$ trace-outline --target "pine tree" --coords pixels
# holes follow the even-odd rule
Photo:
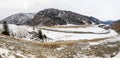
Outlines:
[[[9,30],[8,25],[6,21],[3,21],[3,30],[2,34],[6,35],[10,35],[9,32]]]
[[[40,29],[38,32],[38,37],[43,40],[43,38],[42,31]]]

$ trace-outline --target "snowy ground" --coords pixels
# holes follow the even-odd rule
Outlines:
[[[53,39],[54,40],[80,40],[91,39],[104,38],[111,37],[117,35],[117,33],[115,31],[111,30],[110,29],[110,33],[106,34],[81,34],[67,33],[58,32],[50,31],[42,30],[42,32],[48,36],[48,37]]]
[[[16,58],[17,55],[18,56],[24,58],[28,58],[26,56],[21,54],[22,53],[17,52],[14,52],[7,49],[0,48],[0,58]],[[16,56],[15,56],[15,55],[16,55]]]
[[[89,39],[89,40],[93,39],[102,38],[106,38],[114,36],[118,35],[117,34],[114,30],[110,29],[107,30],[94,25],[95,26],[92,26],[84,28],[78,27],[80,28],[71,28],[73,27],[69,28],[58,28],[44,27],[40,29],[44,29],[42,30],[43,34],[47,35],[48,37],[53,39],[54,41],[65,40],[84,40]]]
[[[33,38],[33,34],[29,33],[32,32],[34,32],[32,31],[37,32],[37,30],[33,30],[33,28],[28,26],[18,26],[13,24],[9,24],[8,26],[10,34],[12,37],[19,38],[27,40],[33,40],[30,38]],[[4,26],[0,25],[1,29],[0,27],[0,34],[3,30],[3,27]],[[34,36],[34,38],[35,38],[35,37]]]
[[[54,58],[110,58],[116,55],[118,52],[120,48],[120,36],[113,30],[112,29],[106,30],[102,28],[96,27],[98,26],[94,26],[83,28],[64,28],[48,28],[47,26],[46,30],[45,30],[41,28],[43,35],[44,33],[47,37],[52,39],[52,42],[45,42],[31,41],[27,41],[18,39],[14,39],[16,38],[20,38],[28,40],[32,40],[31,39],[33,35],[33,34],[28,33],[33,31],[36,32],[37,32],[37,29],[33,30],[33,28],[28,26],[23,26],[9,25],[10,34],[15,36],[15,38],[12,37],[0,35],[0,58],[18,58],[16,57],[23,58],[51,58],[49,57]],[[93,40],[94,39],[98,39],[100,38],[105,38],[107,39]],[[2,25],[0,25],[0,33],[2,30]],[[85,33],[78,33],[80,32],[87,32]],[[71,33],[73,32],[79,32],[77,33]],[[63,42],[59,42],[62,40],[64,40]],[[85,41],[86,39],[90,41]],[[89,33],[89,32],[93,32],[94,33]],[[53,41],[57,41],[58,42],[53,42]],[[66,33],[66,31],[68,32],[70,33]],[[120,56],[117,56],[114,58],[118,57]],[[87,33],[88,31],[88,35]],[[55,31],[52,31],[53,30]]]
[[[119,53],[114,57],[112,58],[120,58],[120,53]]]
[[[51,39],[46,41],[50,42],[48,41],[53,41],[68,40],[84,40],[89,39],[89,40],[93,39],[102,38],[106,38],[114,36],[118,35],[117,34],[114,30],[110,29],[107,30],[99,27],[95,25],[91,26],[87,26],[89,27],[86,26],[85,28],[80,27],[74,28],[75,27],[71,28],[73,27],[67,28],[57,28],[43,27],[39,29],[41,29],[43,34],[44,34],[49,38],[47,39]],[[22,38],[28,40],[34,39],[38,38],[34,36],[35,35],[29,32],[36,32],[36,34],[38,30],[36,27],[34,31],[33,28],[28,26],[18,26],[11,24],[7,25],[9,26],[9,28],[11,36],[14,36],[16,38]],[[2,25],[0,25],[1,26],[0,30],[2,31],[3,27],[2,29]],[[67,27],[69,26],[65,26],[63,27]],[[57,27],[59,27],[58,25]]]
[[[60,31],[64,31],[77,32],[87,32],[100,33],[108,33],[109,31],[110,30],[106,30],[97,26],[93,25],[95,26],[90,26],[83,28],[80,27],[76,28],[73,27],[72,29],[72,27],[68,28],[54,28],[44,27],[42,28],[49,29]],[[67,26],[66,25],[66,27],[67,27]]]

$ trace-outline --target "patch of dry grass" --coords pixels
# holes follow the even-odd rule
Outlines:
[[[64,41],[50,42],[45,42],[33,41],[29,41],[22,39],[18,38],[20,39],[13,38],[15,37],[6,36],[6,37],[16,40],[18,42],[20,42],[34,45],[35,46],[41,46],[51,48],[55,48],[59,47],[63,45],[71,46],[80,42],[96,42],[107,39],[110,37],[104,38],[100,38],[89,40],[74,40]],[[5,36],[4,34],[3,36]]]
[[[1,36],[0,43],[1,44],[5,43],[5,45],[9,50],[12,50],[8,48],[11,46],[12,46],[16,47],[11,51],[21,51],[23,54],[24,55],[30,54],[35,55],[35,58],[46,58],[51,55],[52,56],[56,56],[56,58],[74,58],[73,55],[74,55],[78,56],[77,52],[78,54],[79,52],[79,56],[81,54],[81,55],[85,54],[86,55],[93,55],[105,57],[103,56],[106,52],[107,55],[107,53],[111,54],[119,50],[118,47],[107,47],[103,45],[93,46],[87,47],[85,48],[90,48],[90,51],[89,49],[85,50],[87,49],[81,49],[88,45],[84,44],[85,43],[90,42],[94,42],[101,41],[106,39],[108,38],[101,38],[90,40],[80,40],[66,41],[50,42],[44,42],[32,41],[28,41],[21,39],[17,39],[9,36],[1,35],[6,37],[2,39],[2,38]],[[59,47],[61,48],[61,45],[64,49],[58,50],[55,48],[59,48]],[[5,47],[4,46],[4,45],[2,46],[0,44],[0,47]],[[101,52],[102,51],[104,52]]]
[[[48,47],[52,48],[61,47],[59,46],[64,45],[71,46],[80,42],[85,42],[83,43],[88,42],[96,42],[101,41],[109,38],[96,38],[98,39],[86,40],[74,40],[70,41],[72,40],[68,41],[56,42],[48,42],[40,43],[40,45],[42,45],[44,47]]]

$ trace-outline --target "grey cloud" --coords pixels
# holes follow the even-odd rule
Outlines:
[[[40,10],[47,8],[56,8],[65,10],[69,10],[82,14],[90,16],[93,16],[102,20],[117,19],[119,19],[120,18],[119,14],[120,16],[120,10],[119,12],[120,8],[119,6],[120,4],[120,0],[1,0],[0,3],[0,18],[4,18],[8,16],[9,15],[16,13],[23,12],[38,12]]]

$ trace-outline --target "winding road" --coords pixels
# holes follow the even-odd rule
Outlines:
[[[56,30],[45,28],[40,28],[41,30],[45,30],[57,32],[69,33],[82,34],[106,34],[110,33],[110,30],[108,28],[107,32],[101,33],[88,32],[76,31],[68,31]]]

